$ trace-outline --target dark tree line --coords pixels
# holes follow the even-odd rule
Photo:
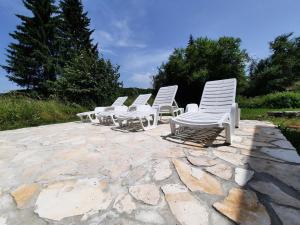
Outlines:
[[[183,106],[190,102],[199,103],[204,85],[206,81],[230,78],[237,78],[238,82],[238,94],[248,96],[253,96],[262,95],[275,92],[291,90],[300,91],[300,37],[293,38],[291,34],[285,34],[278,37],[270,43],[271,55],[265,59],[257,61],[250,58],[245,50],[240,48],[241,40],[237,38],[227,37],[222,37],[216,40],[201,37],[196,39],[190,36],[187,46],[184,48],[175,49],[167,61],[160,66],[157,73],[153,78],[153,86],[156,91],[162,86],[175,84],[179,85],[177,96],[178,103]],[[249,74],[246,73],[248,63]]]
[[[280,35],[273,41],[270,44],[271,55],[264,59],[258,60],[253,60],[250,66],[249,79],[249,87],[245,94],[249,96],[253,96],[262,95],[278,91],[286,91],[293,90],[300,91],[299,87],[300,75],[300,37],[293,37],[291,32],[288,34]]]
[[[21,24],[16,27],[16,31],[10,34],[14,41],[7,47],[7,64],[2,66],[7,71],[9,79],[24,88],[36,91],[43,96],[56,95],[66,100],[83,104],[103,104],[115,97],[120,85],[118,67],[111,64],[109,60],[104,60],[100,55],[97,49],[97,44],[94,44],[91,36],[93,32],[90,28],[90,20],[84,11],[81,0],[62,0],[57,4],[52,0],[24,0],[22,4],[31,12],[31,16],[15,15],[21,20]]]
[[[182,106],[192,102],[199,103],[203,87],[206,81],[213,80],[231,78],[237,78],[239,85],[238,85],[240,93],[244,90],[246,83],[245,70],[244,70],[247,59],[246,51],[240,49],[240,39],[228,37],[222,37],[217,40],[213,40],[206,38],[199,38],[194,40],[191,36],[188,43],[187,48],[175,49],[169,58],[168,62],[159,67],[157,75],[153,77],[154,90],[156,90],[161,86],[174,84],[178,84],[177,100]]]

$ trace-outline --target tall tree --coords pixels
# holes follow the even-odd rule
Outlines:
[[[69,61],[74,55],[78,55],[82,51],[89,51],[95,55],[95,57],[98,57],[97,46],[92,43],[93,41],[91,37],[93,30],[90,30],[89,25],[90,27],[90,20],[87,16],[87,12],[84,12],[83,7],[81,0],[60,0],[60,24],[59,28],[60,32],[59,33],[61,45],[60,46],[60,52],[62,59],[63,64]]]
[[[105,105],[110,104],[119,92],[119,87],[123,84],[119,82],[120,75],[118,71],[120,67],[111,65],[110,60],[99,59],[95,58],[94,54],[89,51],[82,50],[79,54],[74,56],[66,65],[63,70],[63,75],[56,81],[54,86],[55,88],[54,92],[62,99],[71,102],[77,103],[86,106]]]
[[[1,66],[9,73],[8,78],[22,87],[25,87],[29,89],[36,89],[45,92],[46,84],[48,80],[53,81],[56,79],[57,69],[57,47],[58,43],[56,39],[57,15],[56,17],[57,9],[54,4],[54,0],[24,0],[23,3],[26,8],[31,11],[32,16],[16,15],[21,21],[21,24],[17,26],[16,31],[9,35],[16,41],[9,45],[7,50],[8,54],[7,65]]]
[[[246,83],[245,68],[245,64],[248,59],[246,52],[240,48],[241,39],[228,37],[222,37],[216,40],[205,38],[194,39],[191,45],[191,38],[186,48],[176,49],[174,51],[169,58],[168,62],[159,67],[157,75],[153,77],[154,89],[158,90],[159,87],[165,85],[178,84],[179,86],[177,97],[178,102],[183,106],[188,103],[199,103],[202,91],[202,90],[206,81],[230,78],[237,78],[238,82],[238,89],[240,93],[243,89]]]
[[[258,61],[254,61],[250,66],[250,86],[247,91],[247,95],[251,96],[268,94],[269,93],[279,91],[285,91],[293,89],[300,80],[300,37],[293,38],[291,33],[278,36],[274,41],[270,43],[270,49],[272,53],[268,58],[262,59]]]

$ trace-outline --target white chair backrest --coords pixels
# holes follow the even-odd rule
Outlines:
[[[118,97],[115,101],[111,106],[122,106],[128,97],[126,96],[122,96],[124,97]]]
[[[139,95],[131,105],[132,106],[142,105],[146,105],[151,96],[151,94],[143,94]]]
[[[178,86],[176,85],[172,85],[174,86],[161,87],[158,92],[156,96],[152,106],[154,107],[165,106],[172,106],[174,101],[175,101],[175,96],[177,92]]]
[[[200,105],[199,107],[199,111],[203,112],[212,113],[225,113],[230,112],[232,104],[235,103],[236,92],[237,80],[234,78],[230,79],[228,79],[212,81],[206,82],[201,99]]]

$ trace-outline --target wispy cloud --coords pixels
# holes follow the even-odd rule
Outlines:
[[[132,29],[131,29],[127,20],[115,20],[110,23],[112,24],[111,25],[109,31],[105,30],[95,30],[93,37],[96,41],[100,43],[103,48],[119,47],[128,48],[145,48],[146,44],[136,40],[135,34]]]
[[[127,70],[131,70],[156,69],[159,65],[160,67],[161,63],[167,60],[172,51],[173,50],[168,49],[166,50],[150,50],[142,52],[135,52],[127,55],[123,60],[122,64],[124,65],[124,69]]]
[[[122,72],[128,75],[130,83],[134,84],[136,86],[146,88],[151,87],[152,78],[151,77],[156,74],[158,68],[162,63],[166,61],[171,53],[171,50],[149,50],[147,51],[130,53],[125,57],[121,60],[121,72]]]
[[[145,88],[147,88],[151,87],[153,73],[147,72],[145,73],[138,73],[134,74],[130,77],[130,81],[134,82],[137,86]]]

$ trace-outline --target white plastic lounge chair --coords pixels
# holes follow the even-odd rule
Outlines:
[[[125,106],[119,106],[109,107],[104,110],[104,111],[96,113],[96,116],[101,123],[106,123],[106,124],[111,122],[115,125],[118,125],[116,116],[120,115],[122,113],[126,112],[132,107],[142,105],[146,105],[151,96],[151,94],[140,94],[135,100],[129,107]]]
[[[106,108],[111,107],[122,106],[128,97],[126,96],[122,96],[124,97],[118,97],[112,105],[107,107],[96,107],[94,110],[94,111],[85,112],[76,114],[81,120],[82,121],[98,122],[96,116],[96,114],[105,110]]]
[[[226,138],[226,143],[231,143],[231,136],[234,130],[234,127],[238,127],[239,123],[239,111],[237,103],[235,103],[236,89],[236,79],[226,79],[224,80],[210,81],[206,83],[204,89],[200,104],[198,111],[192,110],[182,114],[170,120],[171,133],[174,134],[178,131],[178,132],[182,129],[177,129],[177,127],[182,128],[186,127],[194,129],[209,128],[218,127],[225,128]]]
[[[139,121],[140,124],[143,130],[147,130],[151,129],[156,128],[159,115],[166,112],[166,110],[173,115],[178,114],[181,109],[173,107],[175,100],[175,96],[178,88],[177,84],[173,86],[163,87],[159,89],[159,90],[152,106],[146,105],[141,105],[135,106],[130,108],[128,112],[121,114],[117,116],[120,127],[126,122],[127,126],[128,125],[135,121]],[[151,123],[152,120],[152,125]]]

